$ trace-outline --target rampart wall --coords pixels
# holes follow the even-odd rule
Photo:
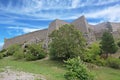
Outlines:
[[[21,44],[22,44],[32,39],[39,38],[37,39],[44,40],[46,38],[47,34],[47,29],[43,29],[45,30],[40,30],[33,32],[32,32],[19,36],[9,39],[5,39],[3,48],[6,48],[13,44],[18,44],[16,43]]]

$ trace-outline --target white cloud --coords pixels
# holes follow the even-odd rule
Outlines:
[[[7,27],[10,29],[20,30],[25,33],[27,33],[39,30],[44,29],[46,27],[39,28],[35,28],[23,27]]]
[[[7,6],[5,6],[1,4],[0,9],[2,9],[10,12],[22,14],[24,14],[22,13],[26,14],[24,13],[29,14],[27,13],[31,14],[38,13],[38,15],[41,11],[42,10],[54,10],[58,9],[56,10],[70,9],[77,8],[85,6],[90,6],[108,4],[119,1],[120,0],[97,0],[99,1],[93,0],[84,0],[86,1],[80,0],[61,0],[63,1],[59,0],[28,0],[30,1],[26,0],[19,0],[19,2],[15,3],[18,5],[14,6],[11,4],[14,2],[10,1],[9,1]],[[22,3],[22,5],[19,4]]]
[[[94,5],[103,5],[110,4],[111,3],[120,1],[120,0],[98,0],[98,2]]]
[[[29,28],[24,28],[22,29],[24,33],[25,33],[36,31],[41,29],[37,29]]]
[[[77,8],[80,4],[80,0],[73,0],[72,3],[72,8]]]
[[[85,15],[88,18],[98,18],[102,17],[106,20],[115,21],[120,21],[119,18],[120,20],[120,15],[118,15],[120,12],[120,5],[113,6],[104,8],[100,10],[100,8],[95,10],[91,9],[86,13],[82,12],[80,13],[79,11],[74,13],[70,13],[72,12],[70,10],[72,9],[89,6],[100,5],[106,5],[114,2],[118,2],[120,0],[83,0],[85,1],[81,0],[28,0],[30,1],[26,0],[17,0],[20,1],[22,1],[22,5],[21,6],[18,1],[16,4],[17,4],[17,6],[13,6],[11,1],[8,4],[8,6],[1,5],[0,8],[1,9],[5,12],[8,13],[6,12],[22,15],[26,15],[30,17],[13,16],[15,15],[10,16],[10,18],[17,19],[28,19],[33,20],[31,19],[36,20],[52,20],[57,18],[65,20],[66,19],[75,19],[81,16],[81,15]],[[59,12],[57,11],[54,10],[59,10]],[[63,10],[67,10],[65,11]],[[68,13],[67,11],[68,10]]]
[[[85,13],[85,16],[88,18],[103,18],[104,20],[115,21],[120,21],[120,14],[119,16],[120,12],[120,5],[116,5],[114,6],[113,6],[106,8],[102,10],[97,10],[93,12]]]

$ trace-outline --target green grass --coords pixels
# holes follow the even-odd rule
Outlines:
[[[0,71],[2,71],[2,68],[6,66],[11,66],[11,68],[23,71],[28,72],[39,74],[40,74],[44,75],[47,79],[48,80],[65,80],[64,77],[64,75],[66,71],[64,67],[63,66],[64,64],[57,61],[48,60],[40,61],[26,61],[22,60],[16,61],[14,60],[10,57],[2,59],[0,61]],[[105,67],[101,67],[101,68],[94,69],[92,70],[94,73],[96,77],[96,80],[120,80],[120,70],[117,70]]]
[[[42,61],[16,61],[10,58],[3,58],[5,59],[1,59],[0,62],[0,69],[3,67],[7,66],[11,66],[14,70],[15,69],[23,71],[32,73],[41,74],[47,78],[47,80],[65,80],[64,77],[65,70],[63,66],[63,63],[61,63],[57,61],[48,60]]]
[[[94,70],[93,70],[97,78],[97,80],[120,80],[120,70],[110,68],[106,67],[101,67],[101,68]]]

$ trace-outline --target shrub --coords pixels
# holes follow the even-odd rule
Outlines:
[[[0,59],[3,58],[6,52],[6,49],[2,49],[0,52]]]
[[[86,51],[83,58],[81,59],[84,60],[86,62],[92,62],[98,58],[99,58],[99,56],[101,52],[101,50],[99,46],[99,43],[95,43],[97,42],[94,43],[90,45],[89,46],[86,50]]]
[[[7,49],[2,49],[0,52],[1,53],[5,52],[6,50]]]
[[[101,59],[99,55],[95,57],[97,58],[95,59],[91,62],[91,63],[95,64],[99,66],[106,66],[106,59],[105,61],[102,57]]]
[[[5,54],[5,56],[13,55],[15,52],[15,51],[19,50],[20,46],[21,45],[15,44],[11,46],[7,49],[7,50]]]
[[[41,44],[30,44],[32,45],[28,45],[26,52],[26,55],[25,56],[26,60],[30,60],[28,61],[33,60],[41,59],[45,57],[46,57],[46,53],[44,49],[43,49]]]
[[[80,57],[76,57],[78,58],[68,59],[69,60],[65,61],[66,65],[66,67],[68,70],[68,72],[66,72],[65,77],[67,80],[94,80],[94,77],[93,76],[86,67],[80,59]]]
[[[120,39],[117,43],[117,44],[120,48]]]
[[[23,50],[24,49],[20,48],[16,51],[15,52],[13,55],[15,59],[20,59],[24,58],[24,55]]]
[[[107,66],[112,67],[110,68],[120,69],[120,59],[116,58],[109,57],[107,60]]]

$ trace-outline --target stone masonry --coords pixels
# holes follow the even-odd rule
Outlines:
[[[3,49],[5,49],[12,45],[17,43],[18,44],[22,44],[29,43],[27,44],[34,43],[35,43],[43,41],[45,46],[47,46],[49,41],[49,39],[48,35],[53,31],[57,29],[60,29],[58,28],[65,24],[70,24],[74,25],[76,29],[80,30],[83,34],[83,35],[87,41],[89,43],[93,42],[100,38],[105,30],[109,30],[113,35],[116,38],[120,38],[120,23],[106,22],[101,23],[96,25],[90,25],[87,21],[85,17],[86,16],[82,16],[72,22],[70,23],[66,22],[62,20],[57,19],[50,23],[49,27],[48,28],[48,29],[39,30],[34,32],[32,32],[19,36],[13,38],[7,39],[4,40],[4,44]]]

